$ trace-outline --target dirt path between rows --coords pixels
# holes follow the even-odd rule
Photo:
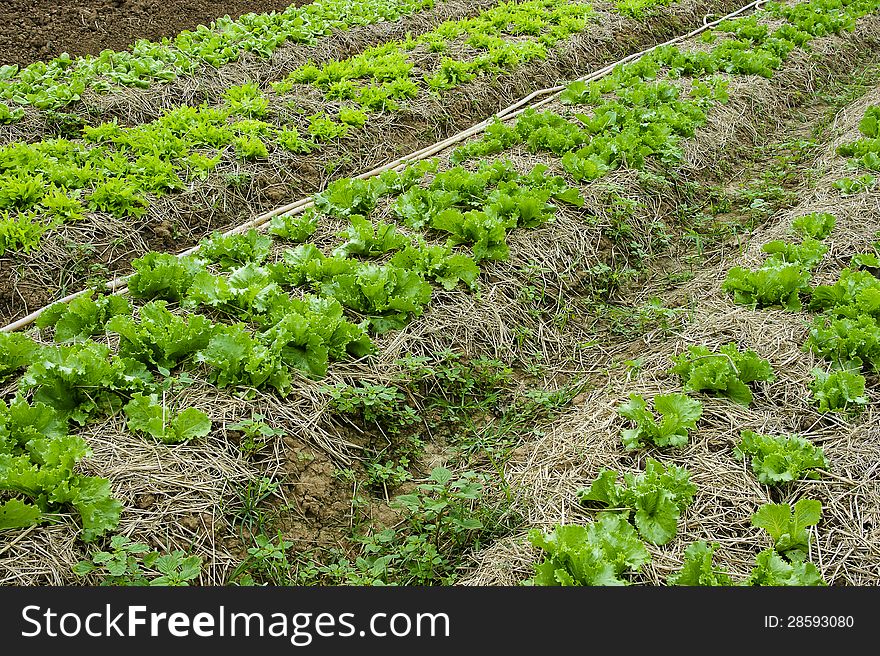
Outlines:
[[[0,6],[0,64],[26,65],[34,61],[51,59],[66,51],[72,55],[99,54],[103,49],[124,50],[140,38],[157,40],[212,21],[227,14],[234,18],[246,13],[258,13],[283,10],[292,4],[305,5],[311,0],[83,0],[62,4],[54,0],[5,0]]]

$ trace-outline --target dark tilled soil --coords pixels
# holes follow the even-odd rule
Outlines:
[[[307,4],[310,0],[77,0],[69,3],[52,0],[4,0],[0,5],[0,64],[26,65],[38,60],[49,60],[66,51],[72,55],[99,54],[103,49],[125,50],[139,38],[155,40],[206,24],[227,14],[235,18],[250,12],[258,13],[283,10],[292,4]]]

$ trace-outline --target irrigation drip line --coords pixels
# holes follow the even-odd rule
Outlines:
[[[450,137],[415,151],[398,159],[355,176],[359,179],[369,179],[387,171],[403,169],[411,163],[426,159],[484,130],[495,121],[508,121],[520,115],[526,110],[539,108],[555,100],[568,84],[537,90],[480,122]],[[689,32],[625,57],[575,80],[587,82],[598,80],[612,72],[617,66],[637,60],[660,48],[676,44],[691,38],[743,13],[758,9],[769,0],[756,0],[719,18],[709,21],[710,15],[703,16],[703,25]],[[313,195],[288,204],[278,207],[224,233],[224,237],[263,227],[273,218],[283,214],[296,215],[314,206]],[[94,290],[87,288],[68,295],[25,316],[1,328],[0,332],[13,332],[31,324],[50,306],[60,302],[66,303]],[[127,281],[133,274],[128,275],[106,282],[106,289],[113,294],[123,294],[128,292]],[[177,254],[177,258],[197,253],[201,246],[197,245]],[[548,96],[536,102],[531,101],[542,96]]]

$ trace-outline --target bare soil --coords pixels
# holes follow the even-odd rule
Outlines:
[[[96,55],[105,49],[124,50],[140,38],[157,40],[210,22],[227,14],[234,18],[246,13],[258,13],[283,10],[292,4],[307,4],[309,0],[83,0],[62,4],[54,0],[5,0],[0,6],[0,64],[26,65],[38,60],[49,60],[67,51],[70,55]]]

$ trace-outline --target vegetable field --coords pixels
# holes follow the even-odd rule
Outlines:
[[[9,325],[0,334],[0,581],[7,584],[197,585],[866,585],[880,580],[880,421],[880,225],[877,202],[880,161],[880,1],[818,0],[742,4],[723,0],[516,1],[394,0],[358,3],[319,1],[277,13],[245,15],[116,52],[0,66],[0,317]]]

